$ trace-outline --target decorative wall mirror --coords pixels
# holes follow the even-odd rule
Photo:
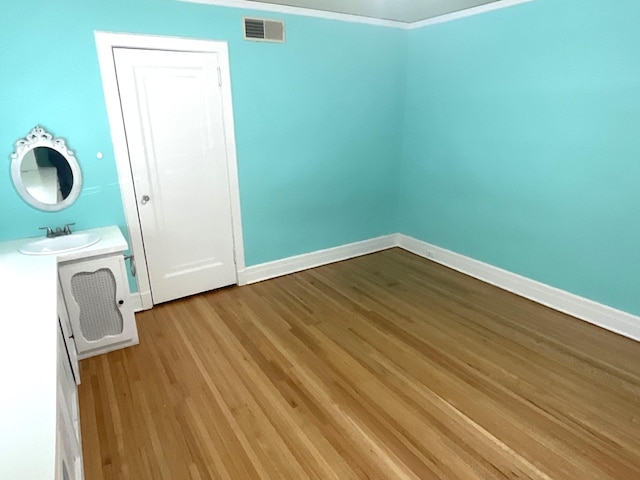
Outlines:
[[[72,151],[68,150],[64,140],[60,138],[56,138],[37,125],[26,137],[16,142],[16,150],[11,156],[11,169],[12,179],[16,189],[22,198],[31,205],[39,209],[47,211],[58,211],[70,206],[80,194],[82,183],[80,167]]]

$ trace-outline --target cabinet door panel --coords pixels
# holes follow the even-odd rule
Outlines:
[[[60,265],[59,270],[60,281],[79,357],[84,358],[93,354],[101,353],[121,344],[138,344],[134,313],[129,301],[128,281],[123,256],[114,256],[82,261]]]

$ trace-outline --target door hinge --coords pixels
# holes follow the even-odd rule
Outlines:
[[[222,82],[221,69],[219,65],[217,68],[218,76],[218,80],[220,88],[222,86]]]

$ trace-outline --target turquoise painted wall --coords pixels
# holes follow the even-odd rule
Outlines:
[[[408,39],[406,109],[399,224],[403,233],[634,314],[640,314],[640,57],[640,3],[636,0],[537,0],[524,4],[410,32]]]
[[[28,22],[23,7],[14,2],[1,8],[6,22],[0,32],[0,106],[0,144],[6,163],[0,171],[0,240],[38,235],[37,226],[76,222],[78,228],[125,225],[92,31],[99,30],[204,38],[229,41],[246,260],[251,265],[398,231],[614,307],[639,314],[640,219],[640,59],[640,2],[620,0],[613,5],[603,0],[542,0],[426,28],[409,31],[293,16],[265,15],[287,21],[287,44],[277,45],[246,42],[241,39],[241,17],[248,12],[168,0],[119,0],[89,4],[79,0],[37,1],[30,3]],[[18,198],[9,180],[9,157],[15,141],[38,123],[66,139],[81,161],[85,179],[84,193],[74,206],[60,213],[40,213]],[[42,81],[41,71],[53,73]]]
[[[103,2],[35,0],[27,8],[19,2],[9,2],[0,8],[5,21],[0,33],[0,107],[0,202],[0,240],[40,235],[37,226],[76,222],[79,229],[116,224],[126,229],[93,35],[94,30],[180,36],[220,40],[229,42],[246,264],[251,265],[394,232],[393,215],[396,207],[395,166],[401,146],[404,79],[404,32],[394,29],[309,18],[257,13],[272,18],[285,18],[288,43],[281,45],[242,41],[241,25],[245,11],[165,0],[119,0]],[[17,139],[27,134],[37,123],[65,139],[81,163],[85,184],[81,198],[70,208],[58,213],[41,213],[19,199],[10,181],[9,156]],[[96,158],[97,151],[104,154],[102,161]]]

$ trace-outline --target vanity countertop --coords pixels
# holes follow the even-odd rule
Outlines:
[[[100,234],[101,240],[96,244],[76,250],[57,254],[32,256],[20,254],[18,249],[35,238],[10,241],[0,243],[0,297],[2,301],[2,345],[0,349],[0,376],[3,382],[3,392],[0,396],[0,479],[54,480],[55,476],[57,364],[57,335],[58,329],[57,306],[57,264],[86,257],[121,252],[128,248],[126,241],[118,227],[112,226],[85,231]]]

